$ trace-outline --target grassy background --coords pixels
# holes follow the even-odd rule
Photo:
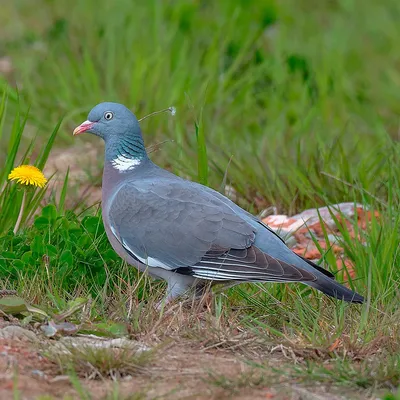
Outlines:
[[[281,212],[293,213],[311,207],[343,201],[358,201],[381,213],[379,221],[373,220],[363,235],[366,244],[352,240],[343,230],[345,254],[356,264],[358,280],[352,284],[369,299],[366,307],[348,309],[311,294],[309,289],[291,286],[245,286],[231,290],[228,297],[217,300],[226,314],[232,305],[241,309],[237,320],[269,337],[284,336],[301,347],[316,346],[327,348],[341,335],[347,337],[332,373],[320,371],[321,365],[307,366],[301,373],[338,383],[343,380],[358,387],[392,388],[399,384],[399,369],[400,203],[400,146],[399,142],[400,82],[400,3],[396,0],[387,0],[383,3],[372,0],[314,1],[310,0],[174,1],[89,0],[73,5],[66,0],[6,1],[0,15],[0,54],[11,57],[15,72],[1,79],[12,84],[0,110],[0,151],[2,186],[12,164],[16,165],[24,154],[38,154],[64,117],[56,139],[56,147],[66,147],[72,144],[71,129],[85,119],[91,107],[101,101],[116,101],[126,104],[140,117],[158,109],[174,105],[177,109],[176,117],[158,115],[143,122],[142,127],[147,146],[171,138],[152,157],[158,163],[182,175],[201,180],[218,189],[224,178],[238,191],[240,204],[254,213],[272,204]],[[42,215],[43,219],[24,231],[23,241],[6,232],[16,218],[12,205],[21,197],[9,184],[0,195],[4,235],[0,241],[6,282],[23,292],[24,277],[41,283],[27,296],[51,308],[61,307],[66,296],[83,295],[100,296],[99,316],[110,319],[106,298],[119,289],[123,298],[126,293],[109,275],[127,278],[126,270],[110,252],[97,216],[90,220],[66,213],[61,204]],[[344,355],[351,348],[356,355],[383,336],[390,338],[382,348],[382,353],[370,366],[347,365]],[[49,252],[54,270],[49,274],[41,260],[43,251]],[[151,296],[143,282],[136,287],[138,300]],[[87,240],[76,243],[76,236],[89,230]],[[21,144],[18,155],[8,150],[17,142]],[[30,108],[26,126],[17,113],[23,115]],[[335,272],[336,264],[327,256],[328,267]],[[354,378],[354,372],[366,377],[359,383]],[[108,263],[113,274],[106,274],[102,267]],[[58,301],[47,292],[50,286],[57,294]],[[126,312],[112,317],[126,321]],[[95,138],[86,138],[94,146],[100,145]],[[44,163],[49,147],[37,162]],[[207,151],[200,145],[199,136],[205,140]],[[36,150],[30,143],[36,137]]]
[[[159,116],[142,123],[147,144],[167,138],[175,141],[164,145],[156,155],[158,161],[190,176],[196,175],[193,157],[196,153],[194,123],[202,111],[202,122],[209,149],[210,166],[216,171],[209,177],[213,186],[220,185],[230,157],[229,179],[250,203],[256,194],[283,211],[295,211],[312,205],[356,197],[360,200],[367,190],[387,199],[389,176],[399,177],[399,150],[392,140],[398,138],[400,94],[398,90],[400,53],[398,17],[400,8],[395,0],[388,0],[382,5],[372,1],[332,1],[328,2],[298,1],[228,1],[212,2],[190,1],[137,2],[121,0],[111,4],[90,0],[81,3],[72,9],[67,1],[34,3],[20,0],[8,5],[9,11],[1,14],[4,36],[0,50],[13,58],[21,94],[38,126],[50,130],[63,114],[66,118],[59,139],[71,143],[70,130],[100,101],[109,100],[125,103],[140,116],[174,104],[179,111],[174,119]],[[326,176],[323,171],[349,183],[350,187],[339,180]]]

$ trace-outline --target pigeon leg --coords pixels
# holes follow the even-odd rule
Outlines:
[[[192,277],[188,276],[179,275],[175,273],[168,277],[164,277],[168,284],[165,298],[158,303],[156,307],[159,310],[168,304],[172,302],[177,298],[189,292],[194,285],[195,281]]]
[[[169,302],[180,296],[184,294],[190,290],[194,283],[194,278],[187,276],[177,275],[175,272],[167,281],[168,283],[166,295],[166,301]]]

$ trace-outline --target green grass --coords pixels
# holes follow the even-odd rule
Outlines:
[[[46,192],[46,188],[35,190],[35,188],[29,187],[21,188],[21,186],[9,181],[8,176],[12,169],[18,165],[31,164],[43,169],[52,147],[61,122],[58,123],[52,131],[45,139],[46,143],[41,143],[42,148],[39,152],[35,147],[36,137],[26,143],[23,136],[28,116],[28,111],[25,115],[21,115],[18,101],[16,102],[17,108],[12,123],[9,128],[7,133],[5,125],[9,115],[8,109],[11,89],[5,85],[2,86],[0,106],[0,141],[3,150],[0,155],[2,162],[2,167],[0,170],[0,205],[1,209],[0,220],[0,233],[2,234],[15,225],[20,210],[20,206],[22,202],[23,193],[26,192],[26,205],[23,212],[22,223],[30,219],[38,209],[41,201]],[[37,153],[36,160],[32,163],[31,159],[35,149]]]
[[[175,118],[156,117],[143,123],[147,144],[162,138],[174,139],[174,143],[165,144],[155,156],[160,162],[193,177],[197,176],[196,165],[192,161],[196,153],[195,121],[202,113],[201,126],[207,141],[211,184],[218,187],[231,156],[228,178],[251,206],[255,194],[284,212],[346,198],[369,199],[371,193],[386,201],[392,176],[392,190],[398,185],[399,167],[399,148],[393,143],[398,127],[399,95],[394,88],[400,77],[395,67],[399,52],[397,16],[400,8],[395,0],[380,5],[370,0],[359,7],[358,2],[311,7],[308,2],[234,2],[224,1],[205,5],[187,1],[137,3],[121,0],[114,6],[90,0],[71,10],[68,2],[62,1],[46,7],[33,7],[20,0],[9,6],[26,25],[2,45],[15,61],[17,78],[22,84],[21,94],[32,109],[36,124],[51,129],[60,116],[65,115],[65,124],[59,137],[70,143],[72,139],[70,132],[94,104],[104,100],[120,101],[131,107],[140,116],[173,104],[178,110]],[[12,35],[16,27],[8,23],[4,29]],[[81,15],[86,15],[82,25]]]
[[[204,339],[205,346],[236,346],[234,327],[238,326],[265,346],[282,343],[301,359],[297,368],[281,367],[288,378],[298,381],[315,380],[368,393],[394,390],[399,384],[400,288],[400,173],[399,118],[400,6],[397,0],[380,3],[372,0],[316,2],[309,0],[268,0],[207,2],[183,0],[147,2],[88,0],[73,7],[65,0],[55,2],[18,0],[6,4],[0,16],[0,54],[10,55],[15,69],[10,84],[2,87],[0,106],[0,262],[2,287],[13,289],[51,313],[62,312],[75,297],[93,298],[89,319],[94,323],[123,323],[131,327],[131,335],[178,335],[195,340]],[[27,162],[43,167],[54,143],[58,147],[72,145],[72,129],[85,118],[92,105],[104,100],[121,102],[132,108],[139,118],[156,110],[176,106],[177,116],[158,115],[141,122],[147,147],[168,139],[151,157],[162,166],[223,191],[227,183],[238,192],[238,203],[254,214],[273,204],[281,212],[293,213],[311,207],[345,201],[358,202],[379,213],[355,241],[337,220],[345,255],[355,264],[357,279],[350,284],[368,299],[364,307],[349,306],[325,298],[301,285],[244,285],[229,290],[226,296],[218,297],[207,320],[208,334],[195,317],[175,315],[172,320],[180,327],[172,330],[170,316],[156,313],[151,306],[161,297],[163,286],[145,279],[121,263],[108,244],[101,223],[93,208],[80,214],[64,209],[65,199],[69,196],[67,179],[58,201],[42,210],[45,190],[31,193],[19,236],[12,235],[23,193],[5,180],[12,167]],[[323,259],[330,271],[338,270],[334,258],[329,254]],[[230,386],[232,378],[215,375],[220,386]],[[93,138],[77,139],[75,145],[87,139],[95,147],[99,143]],[[241,391],[247,380],[242,378],[239,384]],[[345,272],[338,272],[338,280],[345,278]],[[257,368],[268,368],[263,361]]]

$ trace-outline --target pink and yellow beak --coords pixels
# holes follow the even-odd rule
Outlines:
[[[74,136],[80,134],[81,134],[89,130],[93,127],[94,124],[95,123],[88,120],[84,121],[84,122],[74,129],[73,134]]]

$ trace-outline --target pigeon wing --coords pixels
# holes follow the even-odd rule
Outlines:
[[[115,195],[110,207],[109,213],[111,230],[118,240],[131,255],[140,260],[147,259],[149,267],[158,262],[160,267],[171,269],[195,265],[214,245],[228,249],[232,248],[243,249],[251,246],[254,241],[255,235],[254,228],[226,206],[212,196],[185,185],[184,181],[164,180],[160,182],[146,181],[130,182],[122,186]]]
[[[199,278],[217,281],[267,281],[278,282],[301,281],[312,281],[316,279],[312,273],[277,259],[263,252],[253,245],[256,233],[256,229],[235,212],[231,207],[206,191],[202,191],[180,180],[165,180],[159,182],[143,181],[137,182],[130,182],[120,188],[113,199],[110,210],[111,230],[117,239],[131,256],[151,267],[160,267]]]

